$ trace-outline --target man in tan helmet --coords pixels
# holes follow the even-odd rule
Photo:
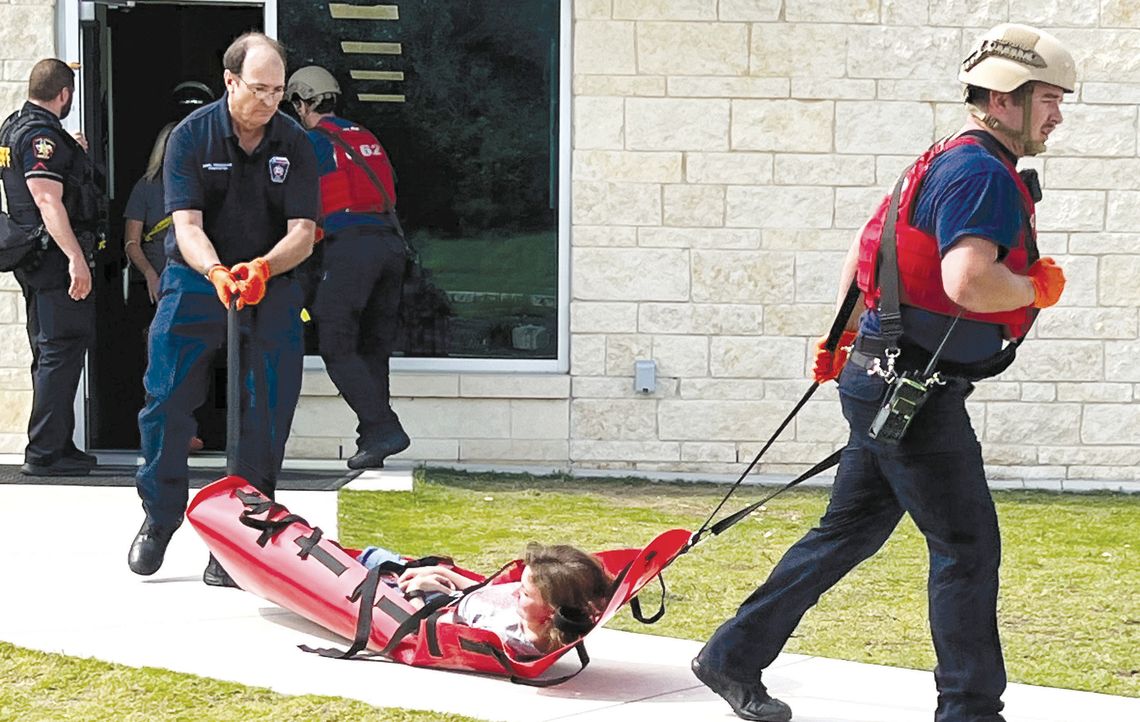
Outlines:
[[[358,418],[358,450],[347,462],[352,469],[382,467],[386,457],[407,449],[411,442],[390,404],[389,361],[395,336],[407,248],[396,214],[394,173],[386,151],[374,135],[365,128],[335,115],[341,94],[339,83],[325,68],[313,65],[298,69],[289,79],[285,92],[306,129],[317,156],[321,190],[321,225],[324,237],[310,263],[308,304],[316,329],[320,353],[330,377]]]
[[[930,625],[938,661],[936,722],[1000,722],[1006,678],[996,619],[1000,539],[996,513],[985,476],[981,451],[964,404],[975,382],[1008,368],[1039,311],[1059,301],[1065,275],[1051,259],[1037,257],[1033,208],[1040,192],[1035,177],[1014,168],[1019,157],[1043,152],[1046,139],[1062,120],[1062,95],[1075,89],[1074,60],[1055,37],[1024,25],[1004,24],[986,33],[962,65],[969,115],[960,132],[936,143],[907,169],[853,243],[840,277],[841,299],[864,300],[863,314],[851,313],[838,351],[829,351],[821,339],[812,374],[818,384],[837,379],[843,412],[851,430],[821,522],[785,554],[768,578],[713,635],[691,665],[697,677],[729,702],[738,716],[751,721],[788,722],[790,707],[769,695],[760,676],[819,597],[886,542],[904,512],[909,514],[926,538],[930,556],[928,588]]]

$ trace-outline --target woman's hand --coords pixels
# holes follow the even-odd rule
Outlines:
[[[160,283],[159,282],[159,276],[151,266],[145,273],[145,278],[147,286],[148,295],[152,305],[157,303]]]

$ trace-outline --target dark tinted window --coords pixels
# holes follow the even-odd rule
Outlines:
[[[558,0],[401,0],[390,5],[293,1],[279,4],[279,34],[289,51],[290,70],[315,62],[333,71],[344,91],[342,115],[371,129],[388,151],[398,176],[398,209],[409,240],[418,251],[427,280],[405,308],[410,325],[401,332],[396,352],[411,356],[553,359],[557,357],[558,75],[560,9]]]

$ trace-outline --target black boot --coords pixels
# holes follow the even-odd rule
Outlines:
[[[789,722],[792,717],[791,709],[787,704],[769,695],[762,683],[758,680],[754,683],[746,683],[732,679],[704,663],[699,655],[691,661],[691,668],[694,674],[702,683],[727,701],[738,717],[756,722]]]
[[[370,443],[362,443],[359,451],[347,460],[347,466],[351,469],[382,468],[385,459],[406,449],[410,446],[410,439],[402,427],[397,430]]]
[[[203,581],[206,585],[220,587],[240,588],[225,570],[214,556],[211,554],[209,558],[208,564],[203,573]]]
[[[154,574],[162,565],[167,547],[175,529],[167,529],[159,526],[147,519],[143,524],[132,543],[128,556],[128,564],[131,571],[137,574],[147,576]]]

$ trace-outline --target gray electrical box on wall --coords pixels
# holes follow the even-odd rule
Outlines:
[[[639,393],[650,394],[656,391],[656,364],[654,360],[635,360],[634,383],[634,390]]]

